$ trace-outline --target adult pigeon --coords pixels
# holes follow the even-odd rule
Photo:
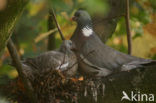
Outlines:
[[[79,62],[80,68],[80,70],[90,75],[91,74],[98,76],[106,76],[110,74],[115,71],[125,71],[140,67],[144,67],[144,65],[146,65],[156,63],[156,61],[147,59],[140,58],[128,55],[121,52],[117,51],[110,47],[104,44],[96,34],[93,29],[91,17],[90,16],[86,11],[82,10],[77,10],[74,15],[73,20],[77,22],[77,26],[75,31],[71,39],[75,44],[77,49],[78,49],[79,53],[75,53],[78,54],[78,58],[82,60]]]
[[[58,50],[50,51],[43,53],[40,55],[34,58],[29,58],[23,61],[22,64],[24,71],[24,72],[28,78],[33,78],[34,73],[38,72],[41,73],[43,71],[48,71],[53,69],[56,70],[65,71],[65,73],[67,76],[71,76],[75,74],[77,70],[77,66],[76,61],[77,63],[77,58],[73,51],[71,50],[75,48],[75,46],[72,42],[71,40],[67,40],[63,41],[63,42],[61,46]]]

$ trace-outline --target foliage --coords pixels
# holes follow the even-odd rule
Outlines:
[[[155,37],[156,31],[154,30],[155,26],[154,24],[153,29],[151,27],[153,26],[151,25],[156,23],[155,20],[156,19],[154,15],[155,15],[155,2],[154,4],[153,0],[133,0],[132,2],[131,0],[130,13],[130,17],[131,29],[133,41],[132,40],[133,44],[132,48],[133,50],[132,55],[139,56],[147,58],[150,58],[152,54],[153,55],[153,57],[156,52],[151,52],[153,48],[156,48],[156,44],[155,42],[156,38]],[[128,52],[124,50],[128,48],[127,47],[127,44],[125,34],[126,36],[126,29],[124,17],[121,17],[119,20],[116,30],[114,34],[113,38],[110,39],[107,44],[112,46],[117,49],[126,53]],[[117,38],[119,42],[114,42]],[[146,46],[144,45],[145,41],[147,45]],[[124,47],[122,50],[121,48],[124,46]],[[150,30],[147,28],[151,28]],[[150,24],[150,27],[146,27],[149,26]],[[137,42],[138,40],[139,42],[139,43]],[[154,32],[149,32],[152,31]],[[150,38],[152,39],[147,39]],[[147,43],[148,41],[148,45]],[[145,35],[147,36],[144,36]]]
[[[16,0],[12,1],[8,1],[8,5],[5,9],[1,11],[0,16],[0,41],[1,41],[0,46],[0,50],[1,52],[4,47],[6,43],[6,42],[8,39],[13,28],[21,13],[23,9],[25,4],[26,4],[27,0]]]

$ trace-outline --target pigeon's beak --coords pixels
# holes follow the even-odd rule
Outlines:
[[[76,21],[77,19],[77,17],[73,16],[71,19],[71,21]]]

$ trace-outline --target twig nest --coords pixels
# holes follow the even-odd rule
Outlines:
[[[66,76],[61,72],[57,70],[55,70],[51,69],[53,70],[48,70],[42,71],[39,73],[36,72],[34,75],[34,79],[31,80],[31,83],[34,90],[34,94],[36,95],[38,101],[36,102],[39,103],[76,103],[81,102],[80,98],[90,98],[92,101],[97,102],[98,100],[98,96],[102,94],[103,97],[104,95],[105,89],[105,85],[99,80],[94,80],[81,77],[73,78],[75,77],[70,78]],[[26,95],[24,87],[20,79],[16,79],[18,80],[14,83],[14,89],[11,95],[13,95],[17,98],[12,98],[11,96],[11,100],[16,101],[17,101],[20,103],[28,103],[32,100],[29,100],[27,95]]]
[[[40,73],[41,74],[36,73],[35,76],[34,80],[32,81],[32,85],[39,101],[37,102],[42,103],[51,103],[53,101],[55,103],[59,101],[60,102],[65,100],[69,100],[70,102],[76,100],[75,94],[76,96],[77,92],[80,92],[80,88],[79,88],[81,84],[81,82],[79,81],[73,81],[73,79],[69,78],[64,76],[63,73],[57,70],[51,70],[53,71],[48,71]]]

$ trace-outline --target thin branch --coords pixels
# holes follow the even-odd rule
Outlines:
[[[110,17],[106,17],[101,20],[96,20],[93,25],[96,23],[97,23],[110,20],[119,18],[124,17],[126,16],[123,14],[121,15],[119,15]]]
[[[108,20],[120,18],[126,16],[123,14],[121,15],[120,15],[109,17],[104,18],[103,20]]]
[[[93,50],[91,51],[84,56],[84,58],[81,58],[70,67],[67,69],[70,69],[77,64],[78,64],[78,62],[82,61],[88,56],[92,53],[96,51]]]
[[[54,20],[59,32],[62,40],[66,40],[65,39],[59,25],[56,19],[56,16],[53,9],[54,8],[50,9],[49,8],[49,13],[53,16]]]
[[[63,60],[60,66],[59,65],[59,70],[60,70],[62,65],[64,64],[66,55],[66,52],[64,54]],[[65,47],[65,51],[67,51],[66,49]]]
[[[37,43],[45,38],[53,33],[57,31],[57,28],[50,30],[47,32],[39,34],[40,35],[35,38],[35,43]]]
[[[126,13],[125,17],[126,25],[127,35],[128,49],[128,54],[130,54],[131,56],[132,48],[132,43],[131,34],[130,21],[129,7],[129,0],[126,0]]]
[[[23,71],[22,66],[20,59],[20,58],[14,45],[14,44],[11,39],[8,41],[7,47],[11,57],[13,61],[19,75],[19,76],[23,83],[26,90],[27,95],[32,102],[33,103],[37,103],[35,102],[36,100],[35,95],[34,95],[32,86],[31,86],[30,82],[26,77]]]
[[[56,42],[55,36],[56,32],[51,33],[48,37],[47,51],[48,50],[52,50],[56,48],[56,44],[55,40]],[[52,29],[56,29],[57,31],[57,28],[56,28],[54,20],[52,14],[51,16],[49,12],[47,23],[48,22],[47,26],[48,30],[48,31]]]

